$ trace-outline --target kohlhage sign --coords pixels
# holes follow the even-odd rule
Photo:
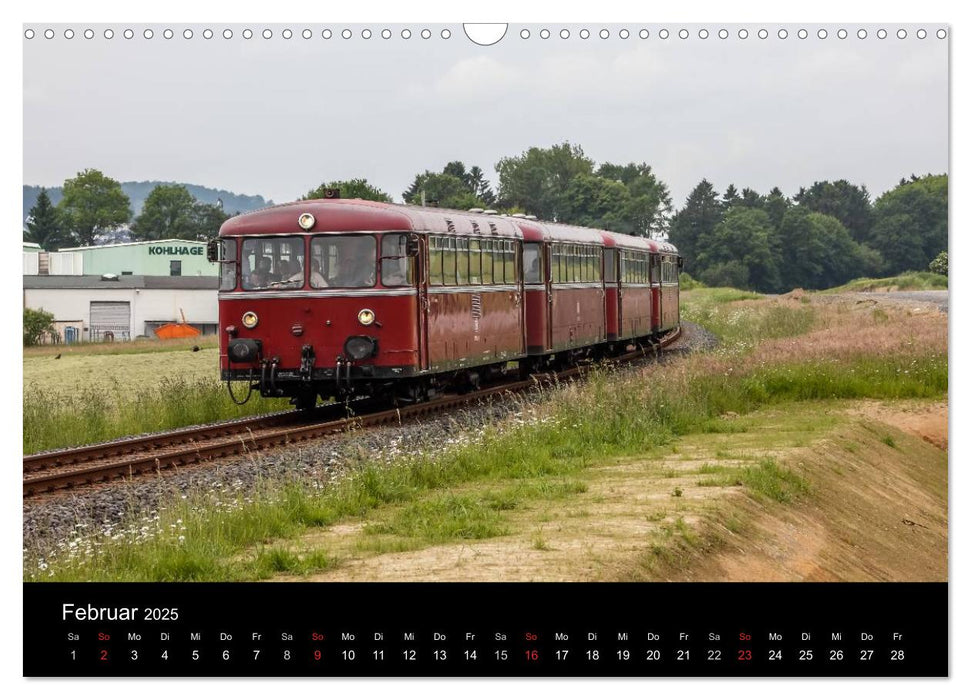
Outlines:
[[[204,255],[204,246],[149,246],[148,251],[150,255]]]

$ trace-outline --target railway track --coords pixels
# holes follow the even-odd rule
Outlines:
[[[529,379],[489,387],[462,395],[450,395],[405,407],[387,410],[373,410],[363,403],[359,404],[360,415],[338,416],[336,411],[344,411],[344,406],[325,406],[308,415],[292,411],[126,439],[101,444],[24,456],[23,495],[29,496],[122,478],[128,478],[255,451],[319,438],[353,429],[391,424],[438,413],[505,393],[522,391],[541,384],[571,378],[583,372],[586,367],[576,366],[554,374],[534,375]],[[615,359],[622,362],[636,359],[667,346],[680,336],[680,328],[662,339],[657,345],[630,352]]]

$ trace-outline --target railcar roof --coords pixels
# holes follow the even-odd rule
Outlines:
[[[476,236],[485,236],[612,245],[662,252],[677,253],[671,244],[640,237],[558,223],[440,208],[387,203],[356,199],[316,199],[277,205],[232,217],[221,226],[220,236],[232,236],[283,233],[303,233],[297,222],[303,213],[311,213],[317,221],[308,233],[335,233],[369,231],[409,231]]]

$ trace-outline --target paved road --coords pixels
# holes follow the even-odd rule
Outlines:
[[[948,313],[948,290],[929,290],[927,291],[911,291],[877,292],[855,293],[862,298],[867,298],[882,299],[893,302],[909,303],[916,302],[922,305],[935,305],[943,312]]]

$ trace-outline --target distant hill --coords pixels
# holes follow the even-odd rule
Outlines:
[[[177,184],[184,185],[195,198],[203,203],[216,204],[220,199],[224,210],[228,213],[243,213],[274,204],[258,195],[243,195],[227,191],[193,184],[152,181],[124,182],[120,183],[123,190],[129,198],[135,216],[139,215],[145,200],[153,189],[160,184],[169,185]],[[41,189],[41,186],[23,185],[23,216],[25,220],[28,213],[35,203]],[[57,204],[63,196],[61,187],[51,187],[46,189],[53,204]]]

